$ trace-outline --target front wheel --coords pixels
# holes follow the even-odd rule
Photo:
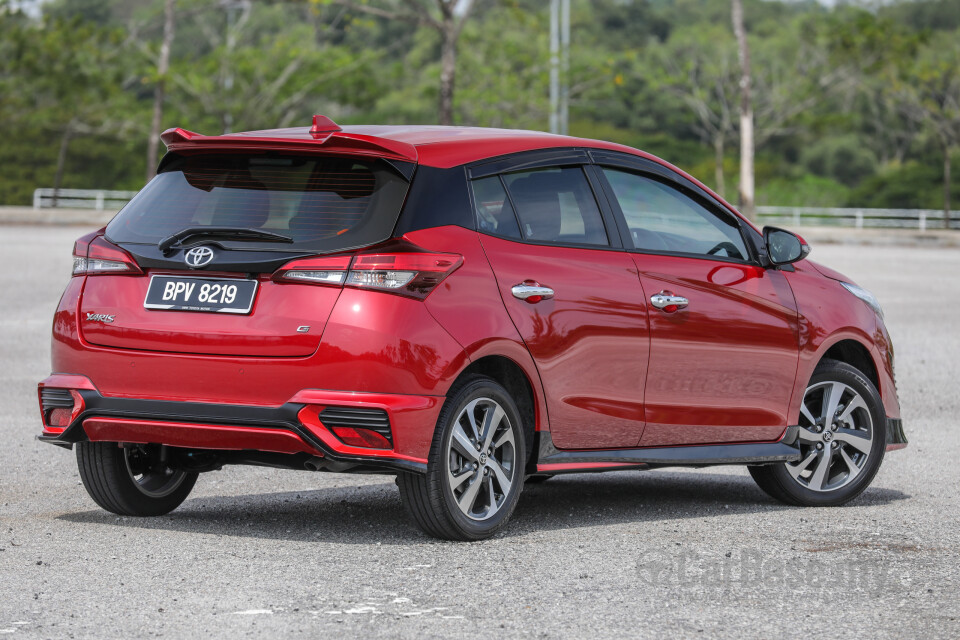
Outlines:
[[[806,390],[801,406],[799,436],[800,459],[795,462],[750,467],[751,474],[762,490],[783,503],[806,506],[833,506],[846,503],[860,495],[869,485],[880,467],[886,449],[886,417],[880,396],[872,383],[857,369],[844,363],[828,360],[818,366]]]
[[[86,490],[96,503],[107,511],[124,516],[154,516],[163,515],[176,509],[189,495],[198,477],[198,473],[172,469],[164,462],[159,445],[129,445],[121,447],[117,443],[103,442],[81,442],[76,445],[76,454],[80,476]]]
[[[435,537],[452,540],[479,540],[491,536],[505,524],[515,507],[523,485],[526,453],[522,422],[516,404],[504,388],[491,379],[479,376],[469,380],[448,398],[440,414],[429,457],[427,474],[402,473],[397,477],[403,503],[410,516],[423,531]]]

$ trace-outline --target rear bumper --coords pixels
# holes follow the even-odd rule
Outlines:
[[[74,390],[82,400],[81,409],[66,427],[55,427],[45,424],[39,440],[70,448],[75,442],[98,441],[164,445],[186,449],[227,452],[259,452],[292,456],[307,460],[320,458],[330,464],[316,465],[337,470],[368,470],[425,472],[430,443],[443,398],[436,396],[419,396],[315,390],[303,390],[281,406],[265,406],[188,402],[103,396],[85,376],[54,375],[40,383],[39,388]],[[325,407],[379,409],[385,412],[389,421],[392,449],[375,449],[344,444],[317,416]]]
[[[903,429],[902,419],[898,418],[887,418],[887,427],[886,432],[887,436],[886,451],[896,450],[905,448],[908,442]]]

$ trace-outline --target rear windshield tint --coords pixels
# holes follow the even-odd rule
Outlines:
[[[293,238],[295,244],[257,242],[257,250],[274,249],[288,251],[292,248],[323,252],[336,251],[371,244],[389,238],[395,225],[409,185],[387,161],[325,156],[292,157],[225,155],[197,155],[176,158],[127,205],[106,228],[107,239],[121,243],[155,243],[181,230],[194,227],[237,227],[273,232]],[[228,248],[243,246],[243,240],[217,241]]]

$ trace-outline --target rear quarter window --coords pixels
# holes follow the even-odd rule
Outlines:
[[[591,188],[581,167],[560,167],[510,173],[502,176],[517,214],[524,239],[532,242],[608,246],[609,242],[600,211]]]

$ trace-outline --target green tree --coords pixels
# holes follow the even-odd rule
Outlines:
[[[133,81],[132,69],[123,53],[123,33],[113,28],[104,28],[82,18],[47,18],[39,22],[0,12],[0,28],[3,32],[2,81],[3,98],[2,105],[4,135],[16,139],[32,136],[56,141],[56,158],[52,177],[45,177],[48,186],[62,187],[72,142],[83,137],[121,141],[130,139],[140,127],[134,106],[135,99],[127,90]]]
[[[919,52],[914,64],[905,71],[903,90],[910,99],[906,109],[908,116],[926,127],[930,135],[937,143],[942,153],[944,226],[950,228],[951,202],[951,157],[955,149],[960,143],[960,42],[954,33],[937,33]]]
[[[724,160],[726,145],[737,136],[735,117],[738,88],[738,80],[736,44],[725,29],[716,26],[708,29],[687,29],[674,32],[667,43],[653,48],[659,74],[655,76],[657,85],[679,97],[695,118],[691,124],[703,143],[714,151],[714,184],[718,194],[725,198]]]
[[[440,39],[440,64],[438,104],[438,117],[440,125],[452,125],[454,114],[454,93],[456,73],[458,43],[464,26],[480,0],[383,0],[375,4],[353,0],[310,0],[318,5],[337,4],[355,11],[381,18],[427,27],[436,33]]]

